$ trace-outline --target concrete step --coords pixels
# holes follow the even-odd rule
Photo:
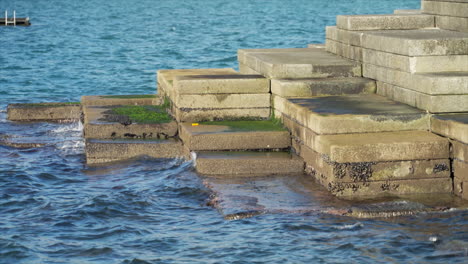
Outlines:
[[[394,14],[401,14],[399,15],[408,14],[414,15],[417,14],[422,14],[422,10],[418,9],[396,9],[395,11],[394,9]]]
[[[421,3],[421,8],[423,13],[436,15],[443,16],[459,17],[468,18],[468,2],[464,2],[463,0],[452,1],[448,1],[444,0],[438,1],[431,0],[429,1],[423,0]]]
[[[302,159],[296,155],[284,152],[216,152],[197,152],[196,166],[197,172],[205,175],[234,176],[258,176],[295,173],[303,173],[304,169],[304,164]]]
[[[178,76],[174,77],[173,86],[176,96],[195,94],[199,95],[206,94],[256,94],[269,93],[270,89],[268,80],[261,75],[242,74],[209,75],[200,75]]]
[[[435,133],[439,134],[458,141],[465,144],[468,144],[468,113],[461,113],[459,114],[449,114],[433,115],[431,118],[431,130]]]
[[[173,139],[165,140],[145,140],[125,139],[113,140],[91,139],[87,139],[85,151],[86,153],[86,159],[88,164],[111,162],[133,158],[140,156],[147,156],[155,158],[175,158],[188,156],[184,150],[182,143],[178,140]]]
[[[314,78],[337,77],[361,77],[361,68],[359,63],[353,62],[327,52],[323,49],[317,48],[299,48],[297,49],[256,49],[238,50],[238,57],[239,63],[245,65],[268,78],[274,79],[283,78]]]
[[[334,40],[328,39],[326,39],[326,51],[354,61],[361,62],[363,61],[363,52],[361,47],[354,46],[342,43]]]
[[[434,16],[430,15],[408,14],[389,14],[387,15],[341,15],[337,16],[337,27],[341,29],[356,31],[365,30],[403,30],[414,29],[431,28],[435,27],[434,20]]]
[[[436,25],[438,28],[455,31],[463,32],[468,33],[468,18],[460,17],[440,16],[435,16],[436,18]]]
[[[337,134],[360,133],[393,131],[416,130],[427,130],[429,127],[429,115],[425,112],[401,103],[397,103],[379,95],[367,94],[361,95],[333,96],[306,98],[293,98],[287,99],[278,96],[274,96],[274,106],[276,111],[285,116],[310,129],[317,134]]]
[[[236,109],[243,108],[266,108],[270,107],[270,103],[271,97],[269,93],[255,94],[237,94],[233,93],[231,94],[183,94],[175,96],[174,101],[173,99],[174,104],[177,108],[194,109],[228,109],[232,108]]]
[[[81,104],[77,103],[68,103],[40,103],[18,104],[9,104],[7,108],[7,116],[8,120],[12,121],[16,121],[29,122],[37,121],[68,122],[72,122],[80,120],[81,116],[82,110]]]
[[[435,56],[458,55],[468,55],[468,34],[460,32],[438,29],[420,29],[418,30],[392,30],[374,31],[362,34],[361,39],[361,46],[364,48],[402,55],[411,56]]]
[[[151,139],[164,139],[176,136],[177,135],[178,127],[177,123],[171,119],[159,122],[147,121],[149,122],[140,121],[136,122],[126,116],[118,116],[112,113],[112,110],[116,107],[108,106],[104,107],[92,106],[83,107],[85,116],[84,131],[84,138],[105,139],[128,138]]]
[[[289,148],[291,144],[291,140],[289,132],[280,125],[275,124],[271,121],[235,121],[227,122],[207,122],[198,124],[186,123],[180,124],[180,130],[179,135],[185,146],[192,151],[211,150],[245,150],[268,149],[284,149]]]
[[[182,76],[205,75],[227,75],[238,74],[235,70],[231,68],[214,68],[210,69],[185,69],[163,70],[158,70],[157,72],[158,94],[163,97],[166,96],[173,97],[173,85],[174,79],[178,76]]]
[[[269,106],[267,107],[263,107],[253,108],[249,107],[237,108],[220,108],[216,109],[202,108],[195,109],[191,108],[179,108],[175,107],[171,110],[174,116],[178,122],[199,122],[221,120],[266,120],[270,118],[271,114],[271,110]]]
[[[152,94],[148,94],[146,95],[106,95],[84,96],[81,97],[81,104],[84,106],[102,106],[123,105],[159,105],[162,103],[162,99],[158,95]]]
[[[360,94],[375,93],[376,89],[375,81],[364,78],[308,78],[304,79],[275,79],[271,80],[271,93],[284,97],[301,97],[318,96],[335,95]]]
[[[406,72],[393,69],[365,63],[363,66],[363,73],[364,77],[377,80],[383,82],[429,95],[464,95],[468,94],[468,71],[440,72],[418,73],[413,74]]]

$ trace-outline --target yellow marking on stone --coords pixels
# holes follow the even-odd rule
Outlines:
[[[199,126],[199,123],[192,123],[192,126]]]

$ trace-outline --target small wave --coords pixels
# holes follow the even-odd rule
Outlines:
[[[334,226],[333,228],[337,229],[338,230],[354,230],[359,229],[365,226],[362,223],[358,222],[354,224],[349,224],[342,226]]]

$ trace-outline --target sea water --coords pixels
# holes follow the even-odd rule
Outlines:
[[[109,1],[87,0],[0,0],[0,10],[16,10],[17,17],[31,17],[32,27],[0,27],[0,138],[13,141],[42,143],[41,147],[29,148],[0,147],[0,263],[393,263],[466,263],[468,251],[468,214],[464,211],[375,219],[360,219],[324,213],[323,207],[346,208],[351,203],[331,197],[318,186],[307,187],[303,180],[281,177],[218,183],[217,190],[234,199],[223,202],[224,210],[219,211],[208,204],[217,195],[204,178],[194,172],[192,163],[177,159],[159,160],[144,157],[124,162],[99,166],[85,166],[80,124],[14,123],[6,120],[6,104],[52,101],[78,101],[82,95],[112,94],[148,94],[156,92],[155,70],[159,69],[236,67],[236,50],[243,48],[276,48],[305,47],[310,43],[324,43],[324,26],[334,24],[336,14],[363,14],[390,13],[395,9],[418,9],[420,0],[241,0],[235,1],[213,0],[115,0]],[[251,206],[262,206],[262,213],[249,218],[228,221],[222,214]]]

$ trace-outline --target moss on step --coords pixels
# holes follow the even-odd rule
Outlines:
[[[143,124],[150,124],[167,123],[173,120],[171,116],[167,112],[167,105],[154,106],[146,105],[141,106],[122,106],[116,107],[111,109],[107,114],[110,114],[105,118],[111,118],[112,115],[118,119],[127,119],[132,122]]]
[[[145,95],[114,95],[102,96],[102,98],[115,99],[138,99],[151,98],[155,98],[158,96],[154,94],[147,94]]]
[[[227,126],[233,131],[284,131],[286,130],[278,119],[271,120],[249,121],[248,120],[232,121],[213,121],[199,123],[202,125],[210,125]]]

